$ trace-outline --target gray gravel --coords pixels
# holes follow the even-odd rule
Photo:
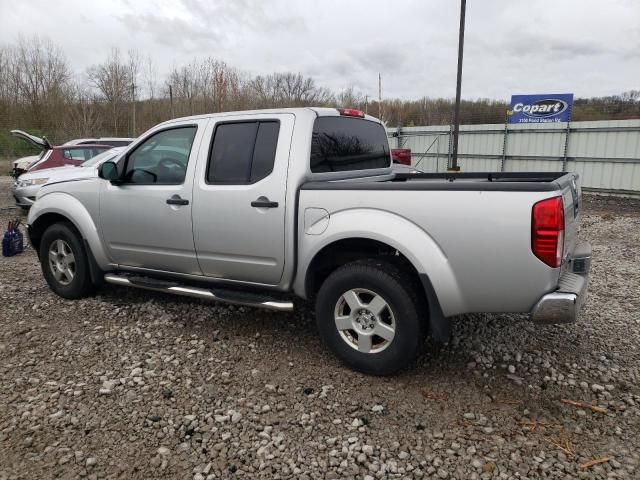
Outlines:
[[[516,315],[474,315],[457,318],[451,343],[443,346],[428,344],[427,352],[411,370],[390,378],[367,377],[342,367],[319,343],[310,311],[302,306],[293,314],[273,313],[109,287],[93,298],[68,302],[48,292],[33,251],[0,262],[0,478],[285,478],[308,479],[455,478],[466,479],[513,478],[640,478],[640,271],[639,266],[640,210],[637,203],[622,201],[624,208],[603,199],[589,198],[582,220],[582,237],[592,241],[594,253],[589,299],[582,319],[574,325],[539,327]],[[0,179],[0,222],[4,225],[12,214],[7,177]],[[580,465],[607,457],[605,462],[586,468]]]

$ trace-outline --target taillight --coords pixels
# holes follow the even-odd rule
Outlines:
[[[560,266],[562,261],[564,238],[564,211],[562,197],[553,197],[536,203],[533,207],[532,212],[532,250],[535,256],[551,267],[556,268]]]
[[[338,108],[339,114],[343,116],[347,116],[363,118],[365,117],[365,113],[361,111],[356,109],[342,108]]]
[[[411,149],[392,149],[391,152],[393,162],[406,165],[411,165]]]

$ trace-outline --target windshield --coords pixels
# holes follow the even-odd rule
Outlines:
[[[106,161],[112,160],[116,157],[125,149],[122,148],[113,148],[97,155],[81,164],[82,167],[93,167],[97,166]]]

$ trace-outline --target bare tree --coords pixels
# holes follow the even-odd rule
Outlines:
[[[138,84],[138,78],[142,62],[141,56],[138,51],[134,49],[130,49],[128,52],[128,61],[129,79],[131,83],[130,87],[131,95],[131,134],[133,137],[137,136],[136,115],[136,107]]]
[[[357,108],[363,110],[364,110],[364,105],[366,101],[365,95],[360,92],[357,92],[353,87],[349,87],[336,95],[336,105],[343,107]]]
[[[144,77],[144,83],[146,90],[146,94],[149,99],[154,99],[157,88],[157,68],[151,56],[148,56],[144,64],[144,69],[143,73]]]
[[[14,48],[13,60],[15,68],[11,72],[16,76],[15,83],[18,87],[20,93],[25,101],[33,105],[39,105],[53,99],[58,99],[62,97],[71,77],[68,65],[62,51],[48,40],[41,40],[38,36],[27,40],[22,37]]]
[[[190,116],[194,114],[195,101],[202,89],[202,72],[200,66],[197,61],[194,61],[179,68],[175,66],[169,75],[168,84],[172,86],[174,96],[185,99],[188,107],[187,111]]]
[[[119,50],[114,48],[108,58],[104,63],[90,67],[87,72],[87,75],[90,85],[97,90],[101,97],[110,106],[111,119],[113,126],[113,134],[118,136],[118,121],[126,101],[131,98],[131,72],[129,66],[121,61]]]
[[[291,106],[324,105],[334,100],[331,92],[327,89],[317,87],[313,79],[308,77],[303,77],[300,73],[296,74],[287,72],[289,73],[276,73],[265,76],[258,76],[250,83],[252,92],[255,96],[258,103],[261,107]]]
[[[88,137],[97,136],[96,132],[103,132],[103,116],[95,94],[82,87],[76,87],[74,99],[65,117],[65,132],[70,139],[72,136],[79,137]]]
[[[69,99],[71,80],[71,73],[65,57],[61,50],[48,40],[43,40],[38,37],[33,37],[29,39],[20,38],[16,44],[3,49],[2,72],[0,76],[2,96],[7,98],[7,104],[12,105],[26,117],[34,127],[40,129],[50,124],[54,112],[61,110]]]

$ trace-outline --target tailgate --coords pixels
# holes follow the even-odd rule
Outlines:
[[[579,219],[580,211],[582,204],[582,194],[581,189],[578,183],[579,175],[575,173],[567,173],[555,181],[560,185],[563,200],[565,224],[563,257],[566,261],[571,258],[578,242]],[[567,263],[563,262],[563,265]]]

